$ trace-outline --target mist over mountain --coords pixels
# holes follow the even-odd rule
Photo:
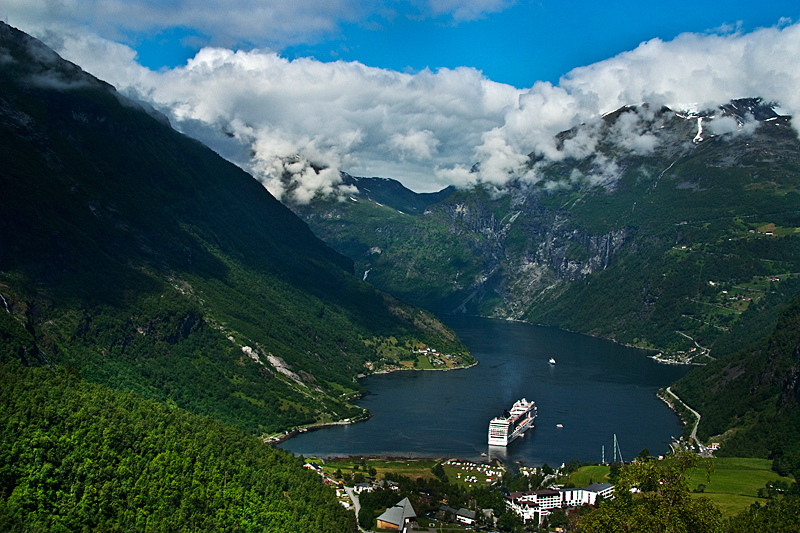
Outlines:
[[[41,37],[61,54],[130,96],[146,101],[169,117],[174,127],[200,140],[253,174],[280,200],[288,189],[294,190],[295,200],[310,201],[318,190],[346,197],[347,191],[340,178],[340,170],[355,176],[391,177],[415,191],[433,192],[450,185],[465,187],[481,182],[500,186],[516,179],[535,182],[541,177],[525,165],[531,152],[557,162],[580,146],[567,146],[566,152],[555,143],[557,134],[583,124],[601,124],[603,115],[627,105],[649,104],[654,112],[664,105],[677,111],[699,112],[735,99],[760,96],[768,102],[780,102],[784,114],[797,114],[800,104],[796,88],[800,82],[796,66],[800,61],[800,23],[783,18],[776,25],[746,33],[733,28],[681,34],[671,40],[650,39],[631,49],[564,73],[557,83],[531,80],[532,86],[519,88],[495,81],[470,66],[402,71],[377,68],[355,61],[331,61],[310,57],[287,58],[270,49],[253,50],[207,47],[177,67],[153,71],[138,64],[134,49],[91,33],[64,31],[42,32]],[[645,150],[652,138],[636,139],[635,131],[626,131],[626,140]]]

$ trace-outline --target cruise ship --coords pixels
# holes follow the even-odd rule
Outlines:
[[[522,434],[528,429],[533,426],[533,421],[537,414],[537,409],[533,401],[529,402],[524,398],[514,403],[510,411],[506,411],[503,416],[492,419],[489,425],[488,436],[488,445],[506,446]]]

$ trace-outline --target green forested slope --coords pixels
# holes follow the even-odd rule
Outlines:
[[[773,330],[751,345],[688,374],[673,385],[673,390],[688,404],[702,414],[697,436],[704,440],[724,434],[719,455],[768,457],[774,460],[773,467],[783,475],[800,475],[800,362],[800,298],[796,298],[781,313]]]
[[[378,292],[352,275],[352,262],[321,243],[305,225],[252,178],[199,143],[174,131],[160,118],[59,57],[37,41],[3,24],[0,28],[0,244],[0,311],[9,331],[25,332],[27,350],[0,359],[18,358],[25,364],[73,365],[86,379],[127,389],[215,417],[256,433],[269,433],[307,423],[349,418],[363,413],[345,401],[362,390],[354,377],[379,355],[364,341],[393,337],[402,345],[415,339],[445,352],[466,351],[454,334],[427,313]]]
[[[203,418],[136,395],[90,384],[69,370],[32,369],[13,363],[0,365],[0,528],[4,532],[42,531],[55,532],[95,531],[202,532],[212,531],[331,532],[354,531],[355,517],[338,503],[333,490],[323,485],[318,475],[302,468],[302,462],[289,453],[266,446],[257,439],[208,417]]]

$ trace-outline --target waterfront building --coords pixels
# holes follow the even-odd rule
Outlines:
[[[475,523],[476,519],[476,512],[465,508],[461,508],[457,511],[456,516],[457,520],[467,525],[471,525]]]

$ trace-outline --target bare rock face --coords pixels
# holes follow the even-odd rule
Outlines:
[[[277,372],[286,376],[290,378],[299,384],[306,386],[300,376],[291,370],[291,367],[280,357],[268,354],[267,359]]]

